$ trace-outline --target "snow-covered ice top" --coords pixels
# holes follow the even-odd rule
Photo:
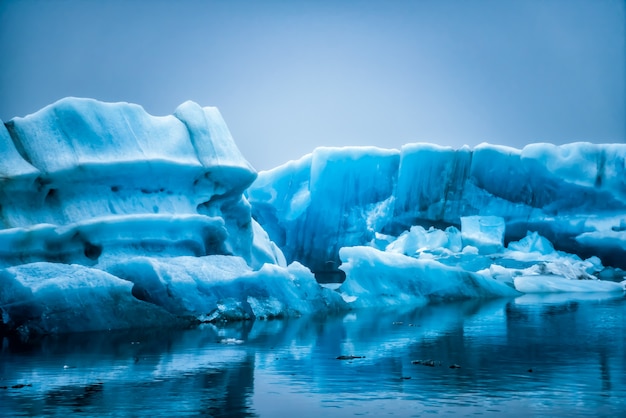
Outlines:
[[[503,244],[523,238],[529,230],[539,232],[561,249],[586,257],[597,254],[606,264],[626,267],[626,144],[604,144],[574,143],[565,145],[531,144],[521,150],[488,144],[457,149],[429,144],[407,144],[399,151],[367,147],[319,148],[301,159],[261,173],[247,192],[255,218],[264,225],[270,236],[284,251],[288,261],[297,260],[312,268],[319,276],[335,273],[340,262],[339,249],[346,246],[367,245],[385,236],[397,236],[414,225],[461,228],[463,218],[495,216],[504,219]]]

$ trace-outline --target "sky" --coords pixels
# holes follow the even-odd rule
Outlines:
[[[484,142],[520,147],[533,142],[626,142],[626,0],[266,0],[177,0],[0,0],[0,120],[27,115],[65,96],[90,97],[109,102],[125,101],[140,104],[152,115],[169,115],[185,100],[219,108],[240,150],[257,170],[266,170],[308,153],[318,146],[370,145],[394,149],[411,142],[429,142],[456,147]]]

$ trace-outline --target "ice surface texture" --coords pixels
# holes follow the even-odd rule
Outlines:
[[[605,144],[575,143],[559,146],[548,144],[531,144],[522,150],[486,144],[458,149],[420,143],[405,145],[400,151],[366,147],[344,148],[319,148],[309,155],[266,172],[261,172],[247,193],[255,217],[283,251],[288,261],[297,260],[308,266],[322,279],[331,281],[338,277],[341,247],[376,244],[387,236],[396,236],[416,225],[442,229],[452,226],[460,229],[464,218],[468,221],[465,230],[471,227],[472,219],[488,220],[488,215],[503,218],[504,225],[493,225],[492,238],[503,232],[503,245],[524,238],[528,231],[536,231],[553,243],[557,249],[579,254],[583,259],[596,254],[606,264],[626,268],[626,144]],[[492,250],[502,246],[494,241]]]

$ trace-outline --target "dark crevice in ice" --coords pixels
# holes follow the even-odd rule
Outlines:
[[[37,192],[41,192],[45,190],[51,183],[51,180],[42,176],[40,176],[35,179],[34,183],[35,189],[36,187]]]
[[[605,151],[601,151],[598,156],[597,161],[597,172],[595,182],[595,187],[597,188],[601,188],[605,170],[606,158]]]
[[[89,242],[85,242],[84,247],[84,254],[88,259],[93,260],[97,260],[100,256],[102,253],[102,247],[98,245],[95,245]]]
[[[60,202],[58,194],[58,189],[52,188],[47,192],[45,199],[45,204],[50,205],[59,204]]]

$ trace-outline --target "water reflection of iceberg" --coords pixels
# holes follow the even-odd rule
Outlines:
[[[618,395],[626,386],[626,365],[623,354],[626,349],[626,331],[622,325],[626,314],[626,299],[617,297],[592,300],[574,299],[561,295],[528,295],[519,298],[429,305],[418,309],[368,309],[334,316],[237,323],[176,332],[106,333],[48,338],[27,346],[5,340],[0,359],[1,385],[33,384],[20,390],[0,390],[0,415],[84,414],[95,415],[114,413],[141,416],[151,415],[270,416],[338,416],[389,411],[407,415],[444,408],[460,416],[478,412],[495,417],[512,408],[529,414],[548,415],[554,411],[605,411],[607,416],[626,408],[626,399]],[[435,367],[412,364],[416,359],[433,359]],[[340,354],[365,357],[338,361]],[[242,344],[222,344],[224,339],[243,340]],[[450,369],[449,364],[460,364],[461,369]]]
[[[239,416],[247,416],[247,400],[253,390],[254,356],[237,346],[226,346],[219,343],[223,334],[246,335],[246,330],[239,323],[236,329],[218,329],[212,327],[184,332],[134,332],[87,333],[44,338],[36,342],[16,346],[19,342],[5,342],[0,363],[3,381],[17,384],[32,385],[21,391],[8,389],[0,393],[0,415],[26,414],[37,415],[68,413],[90,415],[109,414],[112,408],[133,415],[145,415],[145,411],[151,410],[157,415],[179,415],[196,414],[200,411],[210,411],[216,416],[215,411],[240,411]],[[197,394],[181,401],[180,396],[186,392]]]

